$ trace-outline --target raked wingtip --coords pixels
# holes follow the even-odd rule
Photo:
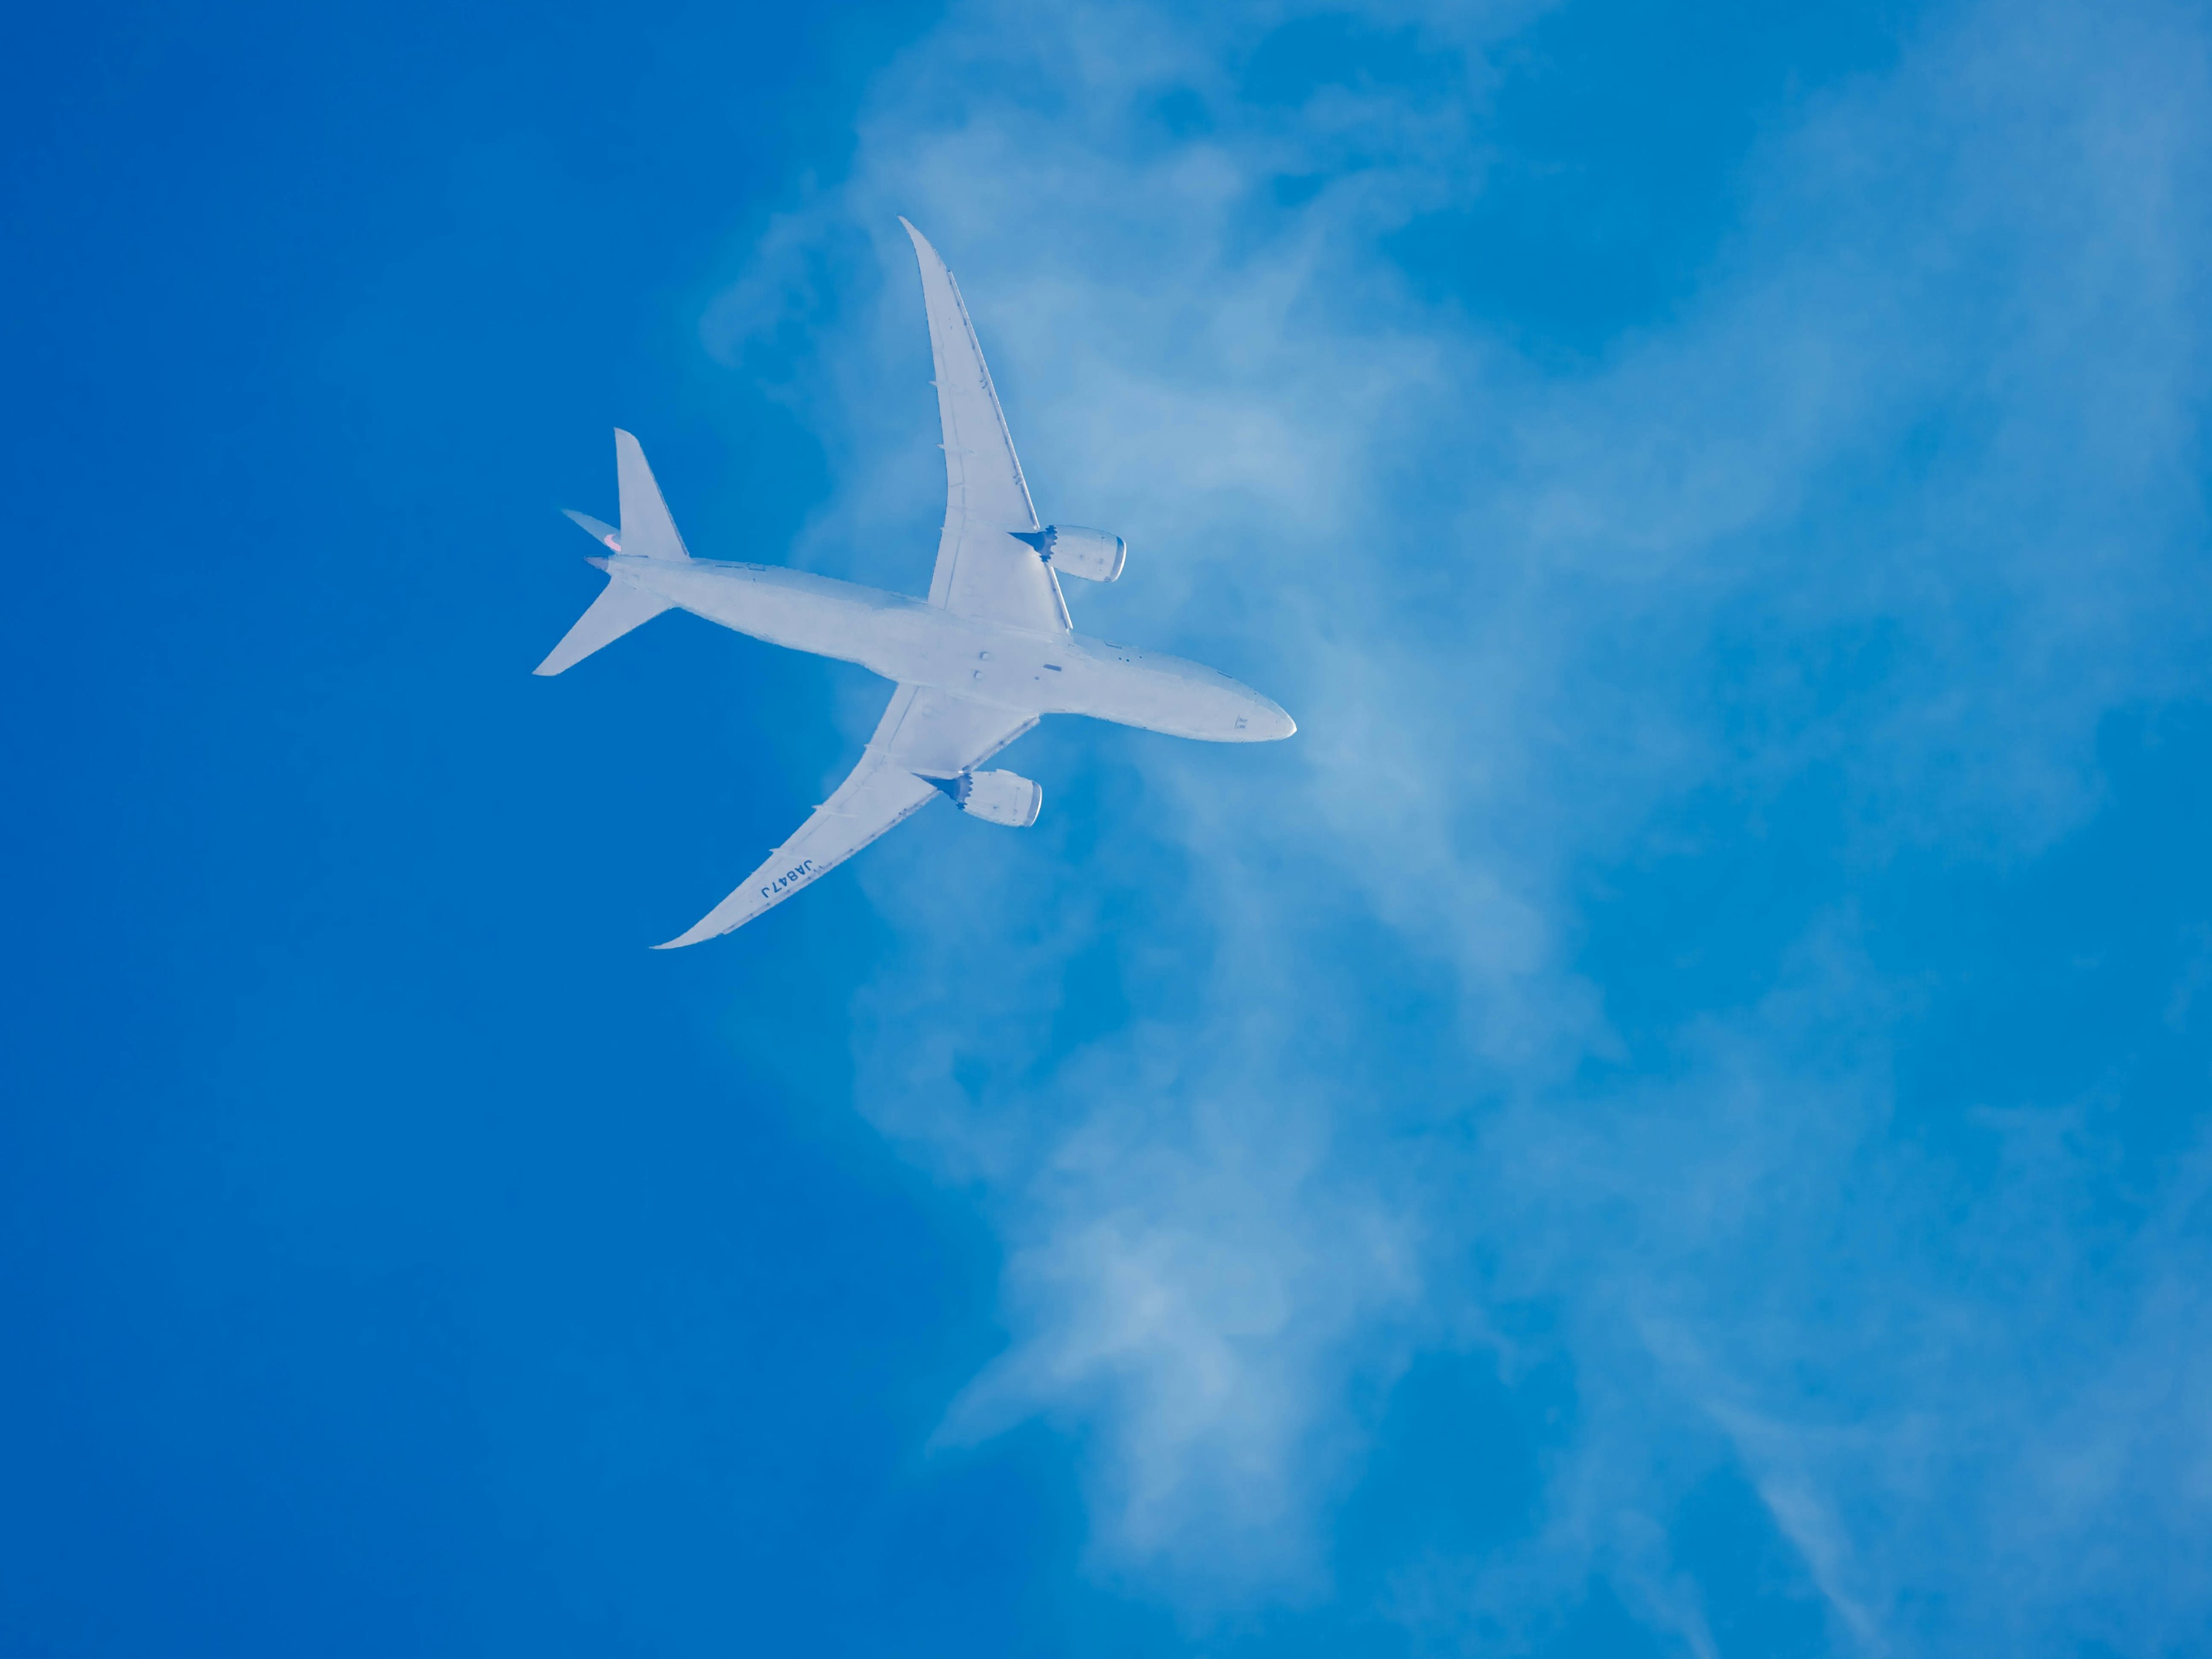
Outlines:
[[[735,929],[732,927],[722,925],[719,919],[722,911],[729,907],[726,904],[709,913],[680,935],[650,948],[659,951],[668,951],[689,947],[721,936]]]

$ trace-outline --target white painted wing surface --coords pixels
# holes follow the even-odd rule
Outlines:
[[[830,799],[740,886],[687,933],[655,948],[671,949],[696,944],[739,927],[832,870],[940,794],[931,777],[950,777],[978,765],[1035,725],[1036,717],[962,700],[933,689],[900,686],[895,693],[860,761]]]
[[[1071,624],[1055,574],[1034,549],[1013,539],[1012,532],[1032,532],[1041,528],[986,364],[957,286],[936,250],[911,223],[901,218],[917,254],[930,332],[948,481],[947,508],[929,600],[958,615],[1043,632],[1065,631]]]

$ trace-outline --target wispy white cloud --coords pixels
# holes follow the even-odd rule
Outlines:
[[[1759,809],[1814,766],[1844,777],[1853,867],[1930,843],[2002,864],[2032,857],[2094,809],[2096,723],[2128,702],[2204,695],[2203,334],[2212,100],[2202,17],[2162,6],[1966,8],[1925,21],[1893,69],[1802,102],[1747,161],[1741,215],[1690,303],[1571,375],[1544,372],[1464,311],[1419,300],[1377,246],[1382,232],[1485,188],[1490,52],[1529,10],[1393,9],[1434,70],[1420,86],[1336,85],[1290,107],[1239,100],[1237,67],[1291,10],[965,4],[883,76],[849,180],[793,209],[708,325],[733,362],[830,316],[786,388],[829,441],[842,486],[797,556],[878,581],[919,586],[939,506],[918,306],[892,214],[922,223],[960,272],[1044,510],[1130,535],[1129,579],[1077,601],[1079,625],[1212,659],[1281,697],[1304,730],[1268,754],[1103,744],[1085,759],[1114,831],[1093,846],[1060,814],[1024,841],[924,823],[858,866],[899,941],[855,1014],[863,1106],[890,1135],[975,1194],[1006,1238],[1008,1351],[953,1405],[940,1439],[958,1443],[1033,1413],[1087,1434],[1098,1566],[1203,1607],[1324,1591],[1329,1504],[1358,1473],[1362,1406],[1419,1345],[1487,1340],[1504,1302],[1554,1307],[1583,1416],[1531,1536],[1500,1555],[1408,1567],[1397,1605],[1425,1636],[1534,1637],[1589,1573],[1694,1652],[1713,1650],[1697,1586],[1668,1553],[1668,1508],[1717,1463],[1740,1467],[1825,1600],[1839,1649],[2178,1640],[2212,1611],[2212,1459],[2201,1155],[2120,1222],[2086,1215],[2096,1137],[2042,1105],[1991,1117],[1997,1173],[1975,1180],[1892,1131],[1887,1033],[1910,1006],[1830,910],[1764,999],[1709,1010],[1675,1034],[1665,1078],[1593,1084],[1588,1062],[1623,1052],[1574,956],[1584,882],[1700,789]],[[1807,663],[1856,650],[1877,665],[1817,684]],[[1271,179],[1319,177],[1295,210],[1272,205]]]

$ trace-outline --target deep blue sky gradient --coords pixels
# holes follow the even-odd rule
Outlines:
[[[1468,1342],[1419,1352],[1358,1402],[1371,1443],[1328,1507],[1328,1588],[1193,1620],[1145,1583],[1088,1565],[1081,1425],[1033,1421],[970,1450],[928,1449],[949,1401],[1006,1342],[989,1206],[901,1157],[854,1112],[853,1006],[890,945],[860,885],[836,877],[732,943],[651,955],[799,819],[841,748],[836,671],[676,619],[560,681],[528,675],[596,586],[556,506],[610,511],[609,426],[641,428],[694,547],[778,558],[834,487],[821,442],[775,386],[775,341],[718,356],[700,325],[775,214],[848,167],[869,85],[939,20],[933,7],[434,7],[47,9],[9,21],[0,362],[15,574],[0,623],[6,896],[0,898],[0,1651],[33,1655],[1407,1652],[1405,1564],[1500,1549],[1528,1534],[1582,1407],[1573,1367]],[[1869,851],[1846,754],[1687,792],[1577,872],[1572,952],[1620,1038],[1587,1073],[1662,1086],[1687,1068],[1699,1013],[1756,1006],[1821,916],[1848,913],[1856,950],[1912,996],[1885,1014],[1898,1139],[1966,1174],[2002,1157],[1989,1112],[2082,1102],[2107,1160],[2068,1224],[2092,1251],[2202,1134],[2212,1058],[2212,887],[2204,872],[2212,708],[2185,696],[2104,719],[2095,811],[2032,857],[1992,857],[1973,840]],[[1571,380],[1680,314],[1736,234],[1747,156],[1788,110],[1890,70],[1923,20],[1892,3],[1802,9],[1579,0],[1514,31],[1497,52],[1485,192],[1413,216],[1376,242],[1414,293]],[[1721,1460],[1662,1523],[1723,1655],[1853,1650],[1746,1474]],[[1879,634],[1781,636],[1749,617],[1705,665],[1720,726],[1751,748],[1771,721],[1814,726],[1887,672]],[[1415,32],[1330,13],[1287,23],[1232,66],[1243,100],[1294,112],[1328,85],[1419,84],[1437,73]],[[1176,938],[1171,881],[1155,906],[1111,896],[1041,1067],[1146,1009],[1146,953]],[[1346,1075],[1426,1087],[1451,1067],[1443,994],[1378,923],[1336,931],[1401,1028],[1389,1050],[1334,1054]],[[1561,1589],[1544,1652],[1685,1652],[1594,1577]],[[1141,744],[1058,734],[1049,764],[1102,769],[1048,810],[1111,816]],[[1494,1320],[1540,1349],[1558,1309],[1507,1297]],[[1212,118],[1190,100],[1161,106],[1166,143]],[[1286,174],[1261,198],[1291,214],[1319,184]],[[914,446],[933,463],[927,394],[916,389]]]

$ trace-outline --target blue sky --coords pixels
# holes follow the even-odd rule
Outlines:
[[[28,1654],[2160,1655],[2212,1652],[2212,586],[2205,509],[2212,34],[2201,9],[2166,6],[1526,3],[1488,7],[1097,6],[95,9],[11,19],[0,345],[18,561],[3,629],[7,982],[0,1044],[0,1648]],[[1291,744],[1234,750],[1061,721],[1009,753],[1048,803],[1020,836],[932,812],[733,939],[670,956],[644,950],[704,911],[849,765],[884,697],[868,676],[669,618],[551,683],[528,674],[597,586],[557,506],[611,513],[611,426],[639,433],[693,549],[921,590],[943,498],[905,213],[959,273],[1043,513],[1128,536],[1123,582],[1071,595],[1079,627],[1217,663],[1299,717]]]

